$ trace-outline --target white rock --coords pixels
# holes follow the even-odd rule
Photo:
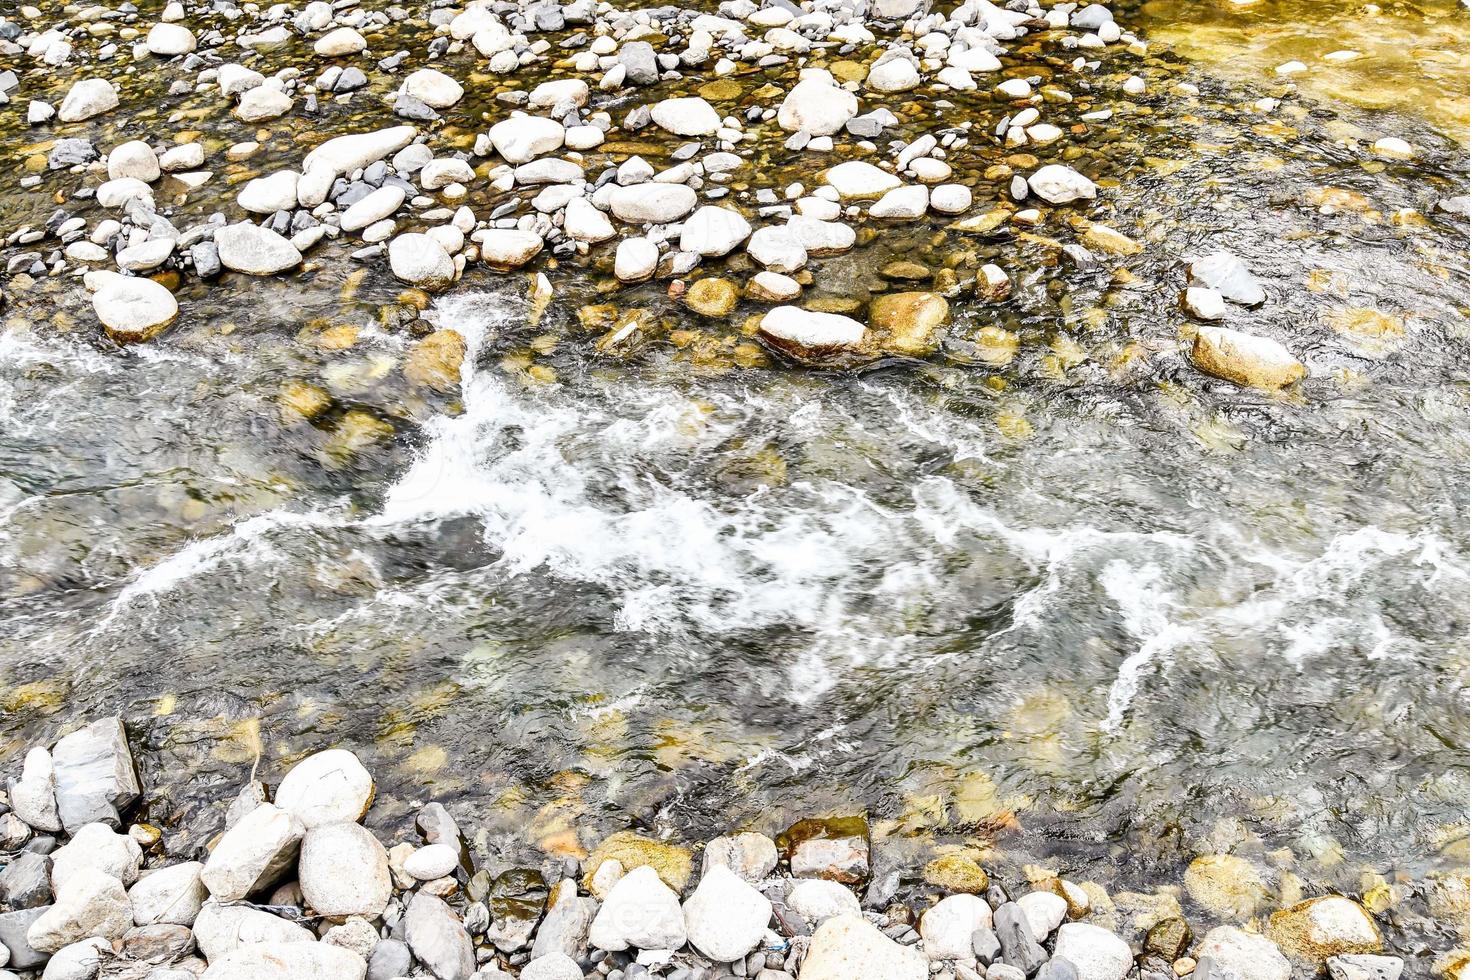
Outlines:
[[[193,924],[192,929],[200,952],[212,963],[243,945],[266,943],[277,945],[288,943],[312,943],[316,941],[315,935],[300,925],[267,912],[244,905],[223,906],[211,901],[203,904]]]
[[[109,153],[107,160],[107,170],[110,179],[129,177],[148,183],[158,179],[160,175],[160,165],[158,156],[148,144],[140,140],[134,140],[120,144]]]
[[[305,157],[302,164],[302,172],[306,173],[318,168],[330,171],[335,175],[350,174],[406,147],[416,137],[417,131],[413,126],[404,125],[365,133],[345,135],[328,140]]]
[[[625,283],[641,282],[652,277],[656,270],[659,259],[659,250],[657,245],[649,239],[641,237],[630,237],[620,242],[616,253],[614,270],[616,278]]]
[[[243,93],[234,111],[241,120],[248,122],[264,121],[280,117],[290,111],[293,105],[291,98],[284,93],[268,86],[262,85]]]
[[[688,940],[683,917],[676,894],[662,882],[655,870],[648,866],[640,866],[627,873],[613,887],[593,921],[589,933],[589,940],[594,947],[610,951],[620,951],[632,948],[643,950],[676,950]]]
[[[402,86],[402,91],[436,109],[445,109],[459,102],[464,94],[464,89],[455,79],[444,73],[432,68],[424,68],[411,73],[405,80]]]
[[[492,126],[488,133],[490,141],[498,153],[508,162],[515,164],[525,163],[541,155],[555,151],[563,145],[565,137],[565,129],[560,122],[536,116],[513,116]]]
[[[437,843],[419,848],[405,860],[403,868],[408,874],[421,881],[430,881],[451,875],[459,865],[459,855],[457,849],[447,844]]]
[[[355,952],[328,943],[256,943],[239,947],[210,965],[201,976],[201,980],[364,980],[367,963]]]
[[[679,250],[711,257],[726,256],[749,237],[752,231],[750,223],[739,213],[727,208],[716,206],[704,206],[695,211],[684,223],[679,242]]]
[[[342,27],[325,34],[314,43],[314,50],[317,55],[324,57],[334,57],[355,54],[366,50],[367,42],[360,32],[350,27]]]
[[[867,162],[854,160],[845,162],[831,168],[826,173],[826,182],[835,189],[843,200],[856,200],[876,198],[897,187],[902,183],[898,177]]]
[[[402,187],[395,184],[385,184],[353,204],[340,216],[339,223],[342,230],[346,232],[357,232],[391,215],[401,207],[406,197],[406,193]],[[361,819],[363,813],[358,813],[348,818],[354,820]],[[370,776],[367,784],[371,786]],[[361,769],[360,762],[356,768]]]
[[[921,80],[915,65],[905,57],[891,59],[875,66],[869,73],[866,80],[867,87],[878,92],[889,93],[908,91],[918,86]]]
[[[1207,373],[1238,383],[1274,391],[1293,383],[1306,375],[1305,368],[1284,345],[1273,339],[1227,328],[1202,326],[1198,330],[1191,353],[1195,365]]]
[[[26,754],[20,778],[9,780],[8,791],[12,809],[26,824],[37,830],[53,833],[63,829],[57,809],[55,768],[50,754],[44,747],[34,747]]]
[[[767,270],[758,273],[752,277],[749,292],[755,298],[784,303],[797,298],[801,292],[801,285],[795,280],[782,274]]]
[[[221,902],[238,901],[272,884],[294,864],[305,831],[300,820],[291,812],[269,803],[262,803],[244,816],[221,837],[205,865],[201,879],[214,897]],[[234,269],[226,255],[237,261],[241,251],[231,237],[221,244],[219,236],[231,230],[227,227],[215,233],[222,263]],[[295,254],[294,247],[280,239]]]
[[[1082,199],[1090,200],[1096,198],[1097,188],[1092,181],[1069,167],[1057,164],[1051,164],[1038,169],[1027,181],[1032,193],[1053,204],[1063,204]]]
[[[1124,980],[1134,966],[1133,957],[1128,943],[1107,929],[1092,924],[1079,922],[1062,925],[1058,931],[1053,957],[1066,958],[1076,967],[1078,980]]]
[[[827,343],[846,344],[859,342],[863,334],[862,325],[845,317],[809,312],[787,306],[771,310],[762,321],[762,331],[766,333],[766,320],[776,313],[776,320],[769,324],[771,336],[796,341],[806,346]],[[815,878],[799,880],[788,892],[786,903],[809,923],[815,926],[834,916],[860,915],[862,906],[852,891],[838,882]],[[823,320],[807,321],[807,317],[823,318],[833,316],[833,323]],[[786,311],[793,311],[803,316],[799,318]],[[854,333],[849,324],[855,324],[857,329]]]
[[[386,850],[373,834],[357,823],[345,822],[319,825],[307,831],[301,847],[298,875],[302,893],[312,909],[330,918],[341,918],[354,915],[375,918],[381,914],[393,891]]]
[[[551,109],[561,105],[569,105],[580,108],[587,105],[590,94],[589,87],[586,82],[580,79],[559,79],[540,83],[531,91],[527,106],[532,109]]]
[[[779,273],[789,274],[801,270],[807,263],[807,253],[800,241],[787,226],[767,226],[759,229],[751,236],[746,248],[747,254],[763,267]]]
[[[828,919],[814,933],[801,969],[801,980],[926,980],[929,975],[928,963],[923,955],[913,948],[900,945],[882,934],[877,928],[859,915],[849,914]]]
[[[523,266],[542,250],[545,241],[537,233],[516,229],[490,229],[480,236],[481,256],[483,262],[495,269],[506,271]]]
[[[192,170],[201,167],[205,161],[205,154],[203,146],[198,143],[187,143],[171,147],[159,156],[159,165],[163,172],[171,172]]]
[[[200,878],[204,865],[199,862],[186,862],[161,868],[143,875],[128,892],[135,925],[174,924],[192,927],[209,893]]]
[[[105,79],[85,79],[76,82],[70,87],[59,109],[58,117],[61,122],[77,122],[92,118],[116,108],[119,103],[117,90],[111,82]]]
[[[116,877],[94,868],[81,868],[67,878],[64,886],[57,891],[54,903],[31,924],[26,935],[26,943],[37,952],[53,953],[68,945],[94,937],[112,940],[120,939],[132,926],[133,918],[126,892]]]
[[[98,205],[105,208],[120,208],[125,206],[131,201],[137,199],[153,202],[152,190],[147,183],[132,177],[123,177],[105,182],[97,188],[95,199]]]
[[[652,107],[651,116],[654,123],[669,132],[681,136],[705,136],[715,133],[721,126],[720,116],[705,99],[698,97],[664,99]]]
[[[280,171],[269,176],[253,179],[246,184],[237,197],[237,204],[246,211],[257,214],[270,214],[282,210],[294,210],[297,204],[299,174],[292,171]]]
[[[573,239],[594,244],[609,240],[616,236],[616,231],[607,216],[586,199],[579,196],[569,200],[566,206],[563,224],[563,231]]]
[[[238,95],[260,86],[265,82],[264,74],[235,63],[225,63],[218,68],[217,84],[222,94],[228,96]]]
[[[275,796],[275,805],[294,814],[306,830],[328,823],[361,820],[366,813],[374,795],[374,783],[372,777],[352,752],[340,749],[319,751],[298,762],[283,778]]]
[[[66,946],[55,953],[45,965],[41,980],[96,980],[103,961],[103,956],[112,957],[112,946],[106,939],[92,938]]]
[[[897,219],[911,219],[922,217],[929,208],[929,190],[921,185],[905,185],[889,191],[869,208],[869,215],[874,218]]]
[[[1013,78],[1004,80],[996,86],[997,93],[1009,99],[1025,99],[1030,97],[1032,93],[1031,85],[1025,79]]]
[[[823,71],[806,74],[784,99],[777,112],[777,122],[782,129],[789,132],[805,131],[814,136],[825,136],[839,132],[858,112],[859,104],[856,96],[837,85],[829,73]]]
[[[694,892],[685,903],[683,909],[688,942],[716,963],[729,963],[743,958],[761,942],[771,918],[772,906],[768,899],[727,867],[718,864],[705,872]]]
[[[849,226],[835,221],[827,221],[803,215],[796,215],[788,219],[787,227],[806,250],[809,256],[840,254],[852,248],[856,240],[856,231]]]
[[[440,980],[467,980],[475,972],[476,964],[472,941],[459,918],[443,901],[420,890],[410,902],[404,918],[407,940],[415,956]]]
[[[583,973],[576,960],[561,951],[554,951],[531,960],[520,971],[520,980],[582,980]]]
[[[193,33],[182,25],[171,23],[158,23],[151,28],[146,38],[145,45],[150,53],[156,56],[169,57],[188,53],[195,50],[197,43]]]
[[[634,224],[665,223],[679,220],[691,212],[697,203],[697,195],[691,188],[678,184],[645,183],[627,187],[617,187],[612,191],[609,200],[614,215],[621,220]]]
[[[1405,160],[1411,159],[1416,155],[1413,146],[1403,139],[1396,137],[1382,137],[1375,141],[1372,148],[1376,154],[1394,159]]]
[[[399,280],[429,291],[436,291],[447,287],[454,281],[455,265],[449,253],[442,244],[430,235],[413,233],[398,235],[390,244],[388,250],[391,271]],[[442,873],[421,880],[443,877]]]
[[[55,851],[52,857],[51,881],[55,889],[61,890],[73,876],[85,869],[100,871],[117,879],[126,887],[137,880],[142,860],[142,850],[139,844],[126,834],[118,833],[104,823],[92,823],[77,829],[69,843]],[[97,292],[99,296],[124,284],[146,282],[167,292],[166,288],[149,280],[119,277]]]
[[[966,210],[972,205],[973,197],[970,188],[961,184],[943,184],[936,187],[931,191],[929,205],[932,210],[944,214],[958,214]]]
[[[945,898],[923,914],[918,928],[925,945],[925,954],[932,960],[953,960],[974,961],[972,941],[975,930],[990,927],[992,922],[991,909],[984,899],[968,894],[956,894]]]
[[[1025,915],[1033,936],[1040,942],[1044,942],[1047,937],[1062,924],[1067,915],[1068,907],[1066,899],[1054,893],[1046,891],[1033,891],[1017,899],[1017,903]]]
[[[455,183],[468,183],[474,179],[474,171],[467,162],[456,158],[442,158],[431,160],[419,170],[420,185],[426,190],[438,190]]]
[[[1184,290],[1181,301],[1184,309],[1195,318],[1208,321],[1216,321],[1226,318],[1226,306],[1223,296],[1216,290],[1200,286],[1189,286]]]
[[[150,271],[162,265],[173,253],[176,243],[174,239],[164,237],[147,240],[121,249],[116,256],[116,261],[119,268],[125,271],[137,273]]]

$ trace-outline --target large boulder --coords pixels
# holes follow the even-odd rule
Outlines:
[[[120,276],[110,281],[92,295],[94,311],[109,336],[118,344],[137,343],[147,341],[161,332],[178,317],[179,306],[171,291],[162,284],[148,278]]]
[[[31,949],[44,953],[53,953],[68,945],[94,937],[112,940],[120,939],[133,925],[132,911],[126,892],[116,877],[94,868],[81,868],[68,877],[64,886],[58,890],[55,903],[31,923],[25,936]]]
[[[687,939],[698,950],[716,963],[729,963],[743,958],[761,942],[772,913],[772,905],[766,897],[724,865],[716,865],[707,871],[683,908]]]
[[[60,891],[75,874],[84,869],[98,870],[117,879],[126,887],[137,880],[142,861],[142,850],[139,844],[128,835],[116,832],[104,823],[93,823],[78,829],[69,843],[54,852],[51,876],[53,888]]]
[[[101,821],[117,827],[121,822],[121,813],[138,799],[141,789],[121,718],[112,717],[94,722],[62,738],[51,751],[55,771],[57,808],[65,830],[72,832],[87,824]]]
[[[392,884],[386,850],[372,833],[352,821],[316,826],[307,832],[302,844],[298,872],[302,893],[313,910],[331,919],[356,915],[372,918],[379,916],[392,894]]]
[[[255,943],[238,948],[211,964],[201,976],[201,980],[363,980],[366,973],[366,962],[358,953],[327,943]]]
[[[929,975],[928,961],[920,952],[891,940],[860,915],[843,915],[826,920],[814,933],[801,969],[802,980],[905,980],[926,980]]]
[[[767,312],[762,318],[758,327],[758,337],[777,350],[802,363],[815,364],[843,359],[866,351],[867,328],[856,320],[839,314],[809,311],[793,306],[779,306]]]
[[[1292,972],[1290,963],[1277,946],[1266,937],[1231,926],[1221,926],[1210,931],[1194,951],[1197,960],[1208,959],[1227,976],[1231,970],[1235,975],[1252,980],[1291,980]]]
[[[118,107],[119,99],[116,87],[108,79],[84,79],[74,83],[68,91],[60,107],[57,118],[62,122],[77,122],[87,120]]]
[[[237,901],[273,884],[294,865],[305,829],[295,814],[270,803],[262,803],[246,814],[222,836],[205,865],[201,879],[215,899],[221,902]]]
[[[777,120],[781,128],[789,132],[805,131],[813,136],[825,136],[837,133],[858,113],[859,104],[856,96],[837,85],[830,74],[824,71],[813,71],[806,74],[787,95],[778,110]]]
[[[683,946],[687,939],[685,921],[677,896],[661,879],[653,868],[645,866],[632,869],[614,885],[592,923],[588,938],[594,947],[609,951],[621,951],[633,948],[644,950],[673,950]]]
[[[923,914],[919,924],[919,932],[925,943],[925,953],[932,960],[970,960],[974,958],[972,939],[977,930],[990,928],[992,921],[991,909],[985,900],[969,894],[947,896]]]
[[[1078,980],[1123,980],[1134,967],[1133,955],[1128,943],[1107,929],[1088,923],[1075,922],[1062,925],[1058,930],[1053,956],[1071,962],[1076,969]]]
[[[230,270],[252,275],[271,275],[293,268],[302,262],[302,254],[290,241],[271,229],[247,222],[221,227],[215,233],[214,239],[221,264]]]
[[[1274,391],[1290,385],[1306,376],[1306,368],[1279,341],[1223,327],[1202,327],[1197,332],[1191,354],[1194,364],[1203,372],[1241,385]]]
[[[405,915],[406,939],[413,953],[439,980],[467,980],[477,969],[472,941],[461,920],[443,901],[420,890],[410,902]]]

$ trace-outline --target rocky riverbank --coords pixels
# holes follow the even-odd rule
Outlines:
[[[1322,894],[1276,910],[1250,862],[1228,853],[1195,860],[1182,882],[1191,900],[1210,909],[1210,920],[1182,914],[1177,884],[1146,894],[1112,894],[1095,884],[1027,869],[1028,880],[997,881],[966,853],[939,853],[924,867],[884,871],[883,846],[862,818],[806,819],[774,838],[736,828],[696,849],[623,831],[581,851],[574,840],[538,867],[492,872],[470,848],[460,825],[475,809],[423,802],[379,836],[361,826],[375,801],[375,780],[350,750],[319,750],[288,768],[274,786],[249,778],[224,811],[218,833],[187,862],[167,857],[169,829],[129,819],[144,795],[123,724],[103,718],[5,764],[13,773],[0,818],[0,978],[175,980],[388,980],[399,977],[491,980],[516,975],[532,980],[750,977],[759,980],[1129,980],[1285,980],[1327,972],[1335,980],[1398,980],[1405,960],[1383,952],[1396,889],[1380,884],[1361,898]],[[1438,964],[1452,980],[1470,975],[1470,959],[1450,955]]]
[[[768,354],[806,366],[847,367],[934,354],[943,343],[955,302],[1002,305],[1029,268],[968,253],[939,270],[911,261],[886,263],[881,295],[805,298],[831,258],[929,228],[961,240],[1013,234],[1052,251],[1052,262],[1086,274],[1144,251],[1144,241],[1094,217],[1115,179],[1097,172],[1085,144],[1156,99],[1142,59],[1148,48],[1101,4],[967,1],[945,11],[915,0],[759,4],[727,0],[716,11],[668,6],[628,12],[592,0],[399,7],[175,3],[159,11],[27,7],[0,25],[0,46],[22,66],[0,76],[0,96],[26,108],[18,199],[50,213],[8,230],[6,268],[15,295],[50,292],[42,279],[88,290],[99,326],[118,344],[147,342],[184,316],[201,287],[251,292],[249,277],[311,277],[330,262],[382,268],[421,296],[450,288],[468,274],[538,269],[532,291],[542,308],[564,288],[563,265],[602,270],[608,295],[656,278],[699,328],[721,335],[735,365],[765,365]],[[1307,369],[1282,340],[1221,324],[1230,304],[1258,305],[1265,297],[1238,258],[1207,247],[1188,270],[1183,337],[1200,372],[1271,392],[1306,377]],[[654,340],[699,343],[640,309],[586,306],[580,316],[598,351],[621,357]],[[457,339],[432,338],[409,374],[437,388],[452,387]],[[1017,339],[997,326],[980,339],[982,362],[1005,363]],[[1377,151],[1399,159],[1415,151],[1401,140]]]

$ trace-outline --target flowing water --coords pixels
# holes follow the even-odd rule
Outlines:
[[[894,257],[946,268],[1000,260],[1018,280],[1004,307],[962,298],[940,353],[852,374],[797,371],[753,351],[736,323],[722,332],[669,303],[660,283],[617,294],[618,305],[653,309],[671,328],[622,357],[598,353],[580,307],[608,299],[599,270],[561,271],[550,305],[530,303],[524,277],[475,272],[423,314],[468,339],[458,393],[440,398],[404,383],[397,366],[413,338],[379,318],[398,292],[383,272],[327,262],[307,275],[191,294],[184,321],[154,342],[119,350],[98,339],[70,286],[14,303],[0,337],[0,732],[8,751],[100,711],[121,710],[138,736],[153,818],[186,827],[246,778],[329,742],[359,749],[386,786],[374,820],[396,820],[409,799],[473,800],[481,846],[517,855],[630,825],[691,840],[741,824],[771,831],[810,813],[866,811],[896,848],[962,841],[992,849],[996,862],[1051,860],[1084,876],[1134,885],[1172,881],[1193,854],[1222,848],[1291,849],[1307,882],[1357,891],[1365,869],[1415,879],[1468,858],[1470,639],[1470,379],[1465,370],[1468,223],[1433,210],[1438,198],[1465,191],[1463,154],[1435,119],[1292,98],[1272,108],[1249,75],[1154,53],[1147,66],[1155,96],[1119,110],[1085,152],[1107,190],[1091,215],[1146,242],[1145,254],[1087,271],[1060,264],[1046,235],[956,236],[934,226],[883,232],[857,253],[823,262],[815,298],[866,298]],[[1176,307],[1184,257],[1229,247],[1261,276],[1270,298],[1260,310],[1232,310],[1230,324],[1284,339],[1312,370],[1308,382],[1275,397],[1200,376],[1183,356],[1192,328]],[[1414,163],[1376,161],[1366,146],[1388,132],[1420,148]],[[1211,31],[1239,31],[1250,12],[1189,5]],[[291,406],[307,382],[331,404],[308,421]],[[1017,337],[997,350],[995,325]]]

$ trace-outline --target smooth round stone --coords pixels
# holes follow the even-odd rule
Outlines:
[[[446,844],[432,844],[418,849],[405,860],[403,868],[408,874],[421,881],[430,881],[452,875],[459,865],[459,856],[456,849]]]
[[[307,830],[329,823],[360,820],[366,813],[374,794],[374,781],[352,751],[333,749],[315,753],[298,762],[283,778],[276,792],[275,805],[293,814]]]
[[[92,298],[95,312],[110,337],[120,343],[134,343],[148,340],[166,328],[178,315],[178,305],[173,295],[165,286],[146,278],[119,277],[94,293]]]
[[[426,290],[433,291],[445,288],[454,281],[455,266],[452,258],[440,242],[426,234],[409,233],[396,237],[389,245],[389,258],[391,271],[400,280]],[[442,873],[429,876],[429,878],[441,877]]]
[[[146,38],[145,45],[150,53],[162,57],[170,57],[188,53],[194,51],[197,43],[193,33],[181,25],[170,23],[158,23],[151,28]]]

